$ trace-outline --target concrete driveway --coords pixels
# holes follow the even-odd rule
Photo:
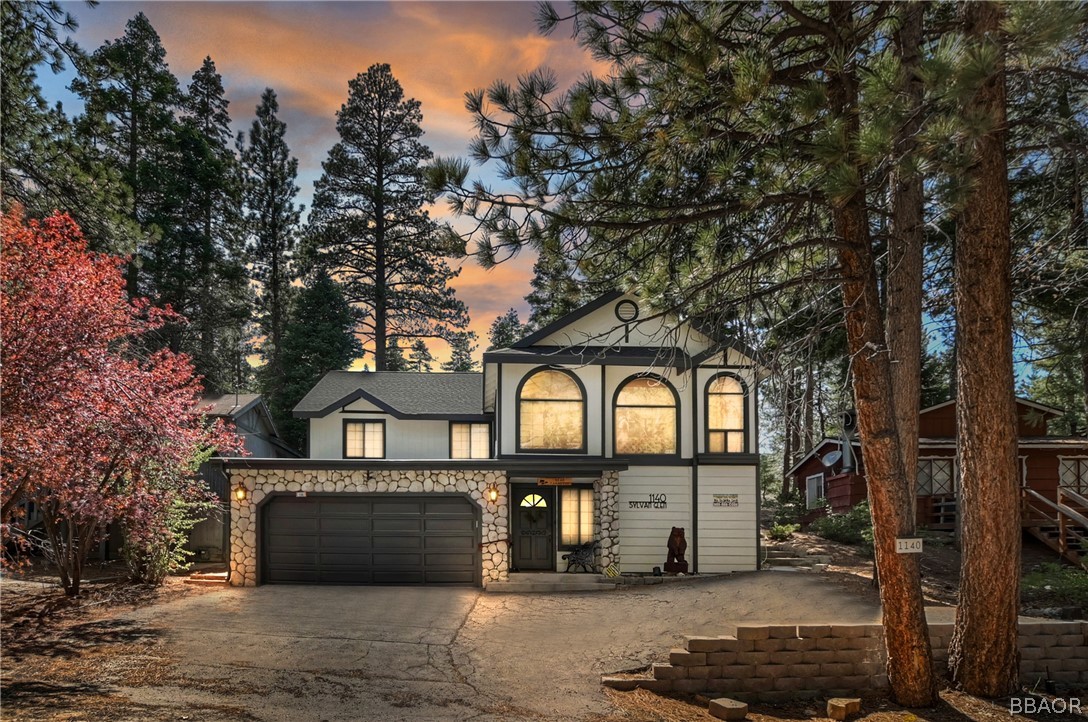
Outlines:
[[[859,598],[819,575],[760,572],[609,592],[539,596],[485,594],[475,589],[269,586],[252,589],[222,589],[118,615],[112,623],[146,631],[160,640],[151,655],[161,669],[132,685],[123,674],[108,688],[114,699],[126,701],[113,707],[109,719],[292,720],[580,720],[610,709],[599,685],[599,674],[660,662],[684,634],[729,634],[739,622],[876,622],[880,613],[874,601]]]

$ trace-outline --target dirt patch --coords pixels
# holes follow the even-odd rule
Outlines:
[[[1038,722],[1084,722],[1084,716],[1072,713],[1056,714],[1010,714],[1008,700],[986,700],[953,691],[943,691],[938,706],[932,709],[920,710],[901,707],[885,699],[876,697],[864,699],[862,707],[862,715],[851,717],[851,722],[1024,722],[1031,720]],[[703,722],[716,719],[707,712],[707,699],[699,696],[662,696],[643,690],[628,692],[604,690],[616,712],[589,717],[586,722]],[[830,722],[825,715],[825,702],[814,701],[785,705],[750,704],[748,719],[754,722]]]
[[[785,545],[806,553],[827,556],[832,559],[825,573],[851,592],[876,599],[879,595],[873,583],[873,561],[862,548],[830,541],[809,533],[796,532]],[[926,548],[920,559],[923,594],[927,603],[953,606],[957,604],[960,566],[960,552],[954,547],[951,535],[937,532],[921,532]],[[1025,538],[1022,550],[1021,565],[1022,575],[1035,570],[1044,564],[1059,561],[1054,551],[1031,539]],[[1057,603],[1050,605],[1044,599],[1033,606],[1042,607],[1059,607]]]

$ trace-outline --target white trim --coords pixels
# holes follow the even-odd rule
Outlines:
[[[826,444],[835,444],[839,451],[842,447],[842,439],[825,438],[818,443],[803,457],[786,472],[785,476],[791,476],[798,471],[801,467],[815,456]],[[851,442],[851,447],[858,449],[862,448],[859,440],[853,439]],[[854,458],[855,463],[854,466],[856,472],[859,455],[855,453]]]
[[[821,473],[806,476],[805,483],[806,509],[814,509],[819,507],[821,501],[826,501],[827,494],[825,475],[822,471]],[[813,499],[811,494],[812,488],[809,483],[813,481],[817,481],[819,485],[818,487],[822,494]]]

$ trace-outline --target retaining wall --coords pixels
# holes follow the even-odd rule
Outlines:
[[[637,679],[621,676],[606,676],[601,682],[616,689],[644,688],[659,692],[704,693],[724,694],[745,701],[784,701],[790,699],[847,696],[886,689],[889,683],[885,668],[887,658],[880,625],[781,625],[737,627],[735,636],[711,637],[685,637],[685,647],[671,650],[668,663],[652,665],[652,679]],[[1088,622],[1061,622],[1024,623],[1020,624],[1021,681],[1029,687],[1046,678],[1076,688],[1088,688]],[[929,624],[929,629],[935,662],[943,669],[948,657],[948,648],[952,635],[953,624]]]

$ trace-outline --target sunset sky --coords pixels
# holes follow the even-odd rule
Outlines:
[[[235,130],[247,130],[264,87],[276,90],[290,148],[299,161],[300,202],[308,207],[327,152],[336,141],[335,114],[347,96],[347,81],[377,62],[389,63],[406,94],[422,101],[424,140],[438,156],[464,156],[473,133],[470,117],[464,107],[464,93],[502,78],[513,82],[518,75],[544,65],[554,70],[564,88],[593,65],[593,60],[570,39],[568,26],[545,38],[535,28],[535,2],[405,2],[383,3],[327,2],[105,2],[92,9],[80,1],[63,3],[80,23],[74,38],[87,52],[123,35],[126,21],[142,10],[161,36],[170,68],[184,88],[205,56],[211,56],[223,78]],[[513,305],[524,317],[533,257],[528,252],[487,272],[470,259],[460,262],[464,270],[453,285],[469,310],[483,348],[491,321]],[[66,88],[72,77],[70,69],[57,77],[44,68],[39,77],[49,99],[62,101],[69,116],[80,112],[80,103]],[[444,358],[445,344],[432,350]],[[444,214],[445,204],[441,201],[435,215]]]

